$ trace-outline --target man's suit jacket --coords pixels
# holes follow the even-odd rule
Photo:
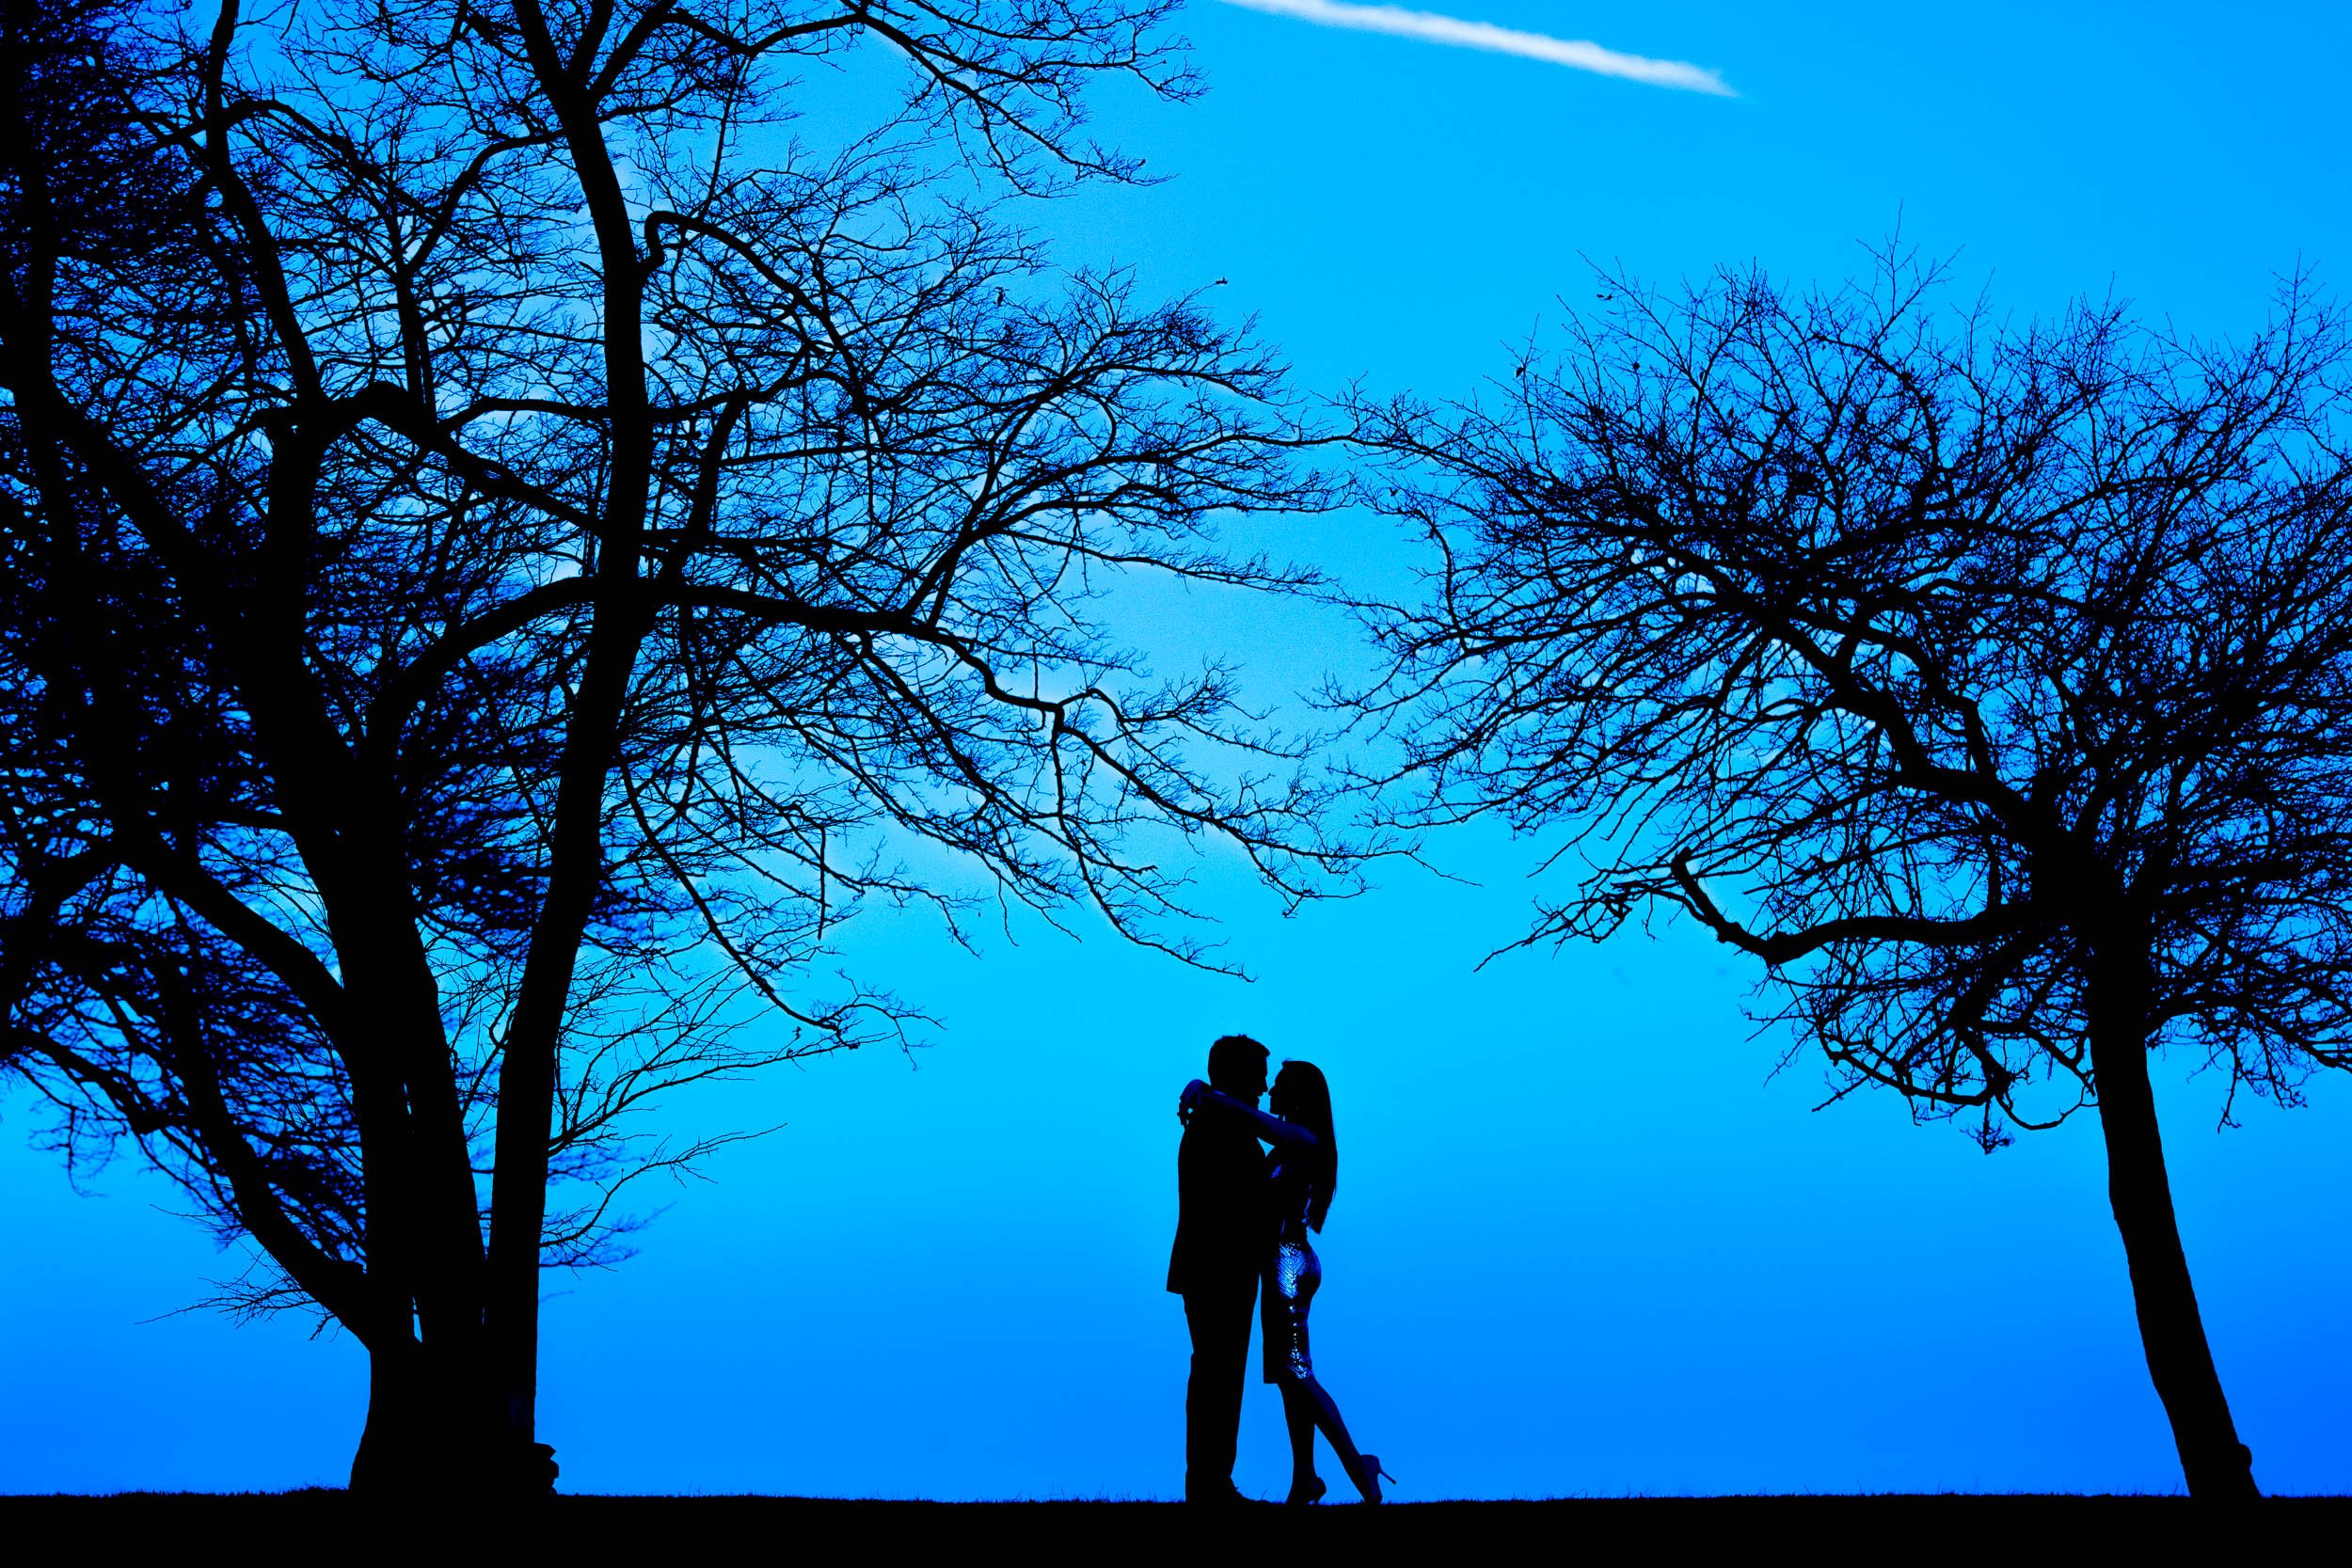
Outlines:
[[[1257,1139],[1235,1117],[1197,1113],[1183,1133],[1179,1150],[1180,1219],[1169,1265],[1167,1289],[1175,1293],[1236,1287],[1257,1275],[1271,1231],[1264,1192],[1263,1157]]]

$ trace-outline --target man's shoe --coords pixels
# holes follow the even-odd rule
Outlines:
[[[1188,1494],[1185,1500],[1188,1504],[1213,1506],[1246,1505],[1255,1500],[1239,1492],[1238,1488],[1228,1482],[1223,1488],[1197,1495]]]

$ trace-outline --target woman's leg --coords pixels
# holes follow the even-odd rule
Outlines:
[[[1285,1378],[1279,1384],[1294,1467],[1290,1495],[1294,1499],[1306,1500],[1308,1494],[1315,1493],[1318,1481],[1313,1462],[1317,1413],[1313,1403],[1299,1382]]]
[[[1362,1457],[1353,1442],[1334,1400],[1311,1373],[1302,1378],[1286,1380],[1283,1386],[1286,1414],[1303,1405],[1334,1449],[1350,1479],[1368,1501],[1379,1499],[1378,1478],[1366,1473]],[[1298,1449],[1297,1427],[1293,1417],[1293,1438],[1295,1464]]]

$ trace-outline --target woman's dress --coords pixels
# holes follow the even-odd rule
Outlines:
[[[1322,1275],[1320,1261],[1311,1243],[1308,1217],[1314,1195],[1312,1154],[1277,1149],[1268,1155],[1268,1191],[1278,1229],[1262,1275],[1261,1303],[1263,1381],[1270,1383],[1303,1380],[1312,1375],[1309,1340],[1309,1310]]]

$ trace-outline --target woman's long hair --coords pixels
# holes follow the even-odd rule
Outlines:
[[[1275,1114],[1311,1132],[1318,1141],[1319,1153],[1308,1219],[1312,1229],[1321,1231],[1337,1185],[1337,1149],[1328,1088],[1325,1075],[1311,1063],[1299,1060],[1285,1060],[1276,1081],[1276,1096],[1280,1103]]]

